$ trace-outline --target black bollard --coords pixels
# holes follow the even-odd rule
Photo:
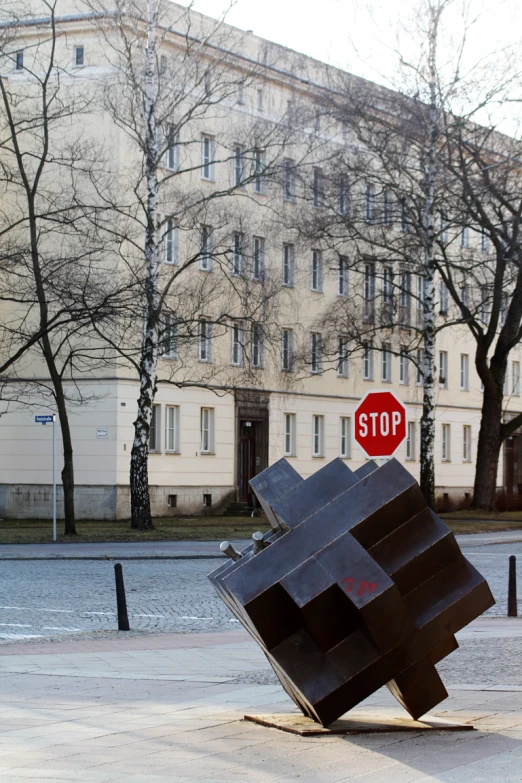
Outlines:
[[[122,568],[122,564],[118,563],[114,565],[115,574],[118,621],[118,631],[128,631],[130,630],[128,617],[124,584]]]
[[[518,617],[517,604],[517,594],[516,571],[516,557],[512,555],[509,558],[509,567],[508,590],[508,617]]]

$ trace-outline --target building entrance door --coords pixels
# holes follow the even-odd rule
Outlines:
[[[252,504],[252,497],[248,481],[256,475],[256,435],[259,422],[251,420],[240,420],[239,450],[239,501]]]
[[[507,498],[513,498],[522,495],[522,437],[518,434],[514,434],[506,439],[504,443],[504,481],[506,494]]]

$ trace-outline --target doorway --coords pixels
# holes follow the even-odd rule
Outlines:
[[[266,420],[250,418],[246,419],[241,418],[239,422],[238,457],[238,500],[246,503],[250,506],[254,504],[253,496],[249,484],[250,480],[267,466],[265,455],[266,445]]]

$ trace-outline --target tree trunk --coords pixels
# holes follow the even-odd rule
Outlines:
[[[61,474],[62,478],[64,509],[64,534],[67,536],[72,536],[77,534],[75,523],[74,489],[75,489],[74,475],[73,452],[72,441],[66,406],[61,380],[55,386],[55,396],[60,424],[63,448],[64,464]]]
[[[135,439],[131,454],[130,477],[131,503],[131,528],[139,530],[154,529],[151,516],[150,501],[148,482],[148,445],[137,444]]]
[[[496,509],[496,491],[498,464],[502,443],[502,414],[503,394],[501,388],[489,383],[484,390],[481,423],[478,442],[476,469],[472,507],[491,511]]]

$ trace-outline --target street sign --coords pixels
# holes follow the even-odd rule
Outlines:
[[[54,415],[36,415],[35,418],[35,423],[47,424],[48,423],[53,423],[55,419]]]
[[[406,437],[407,427],[407,412],[403,403],[393,392],[381,390],[368,392],[358,405],[354,415],[354,439],[365,453],[368,458],[390,458]]]

